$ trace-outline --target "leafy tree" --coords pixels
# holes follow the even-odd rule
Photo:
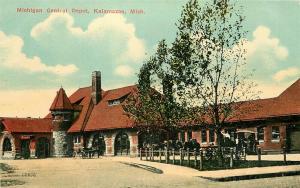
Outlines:
[[[138,75],[139,82],[137,86],[138,90],[127,99],[123,107],[128,116],[134,120],[136,129],[137,127],[142,132],[146,132],[150,135],[154,134],[166,133],[167,140],[171,139],[169,135],[175,132],[182,117],[182,112],[184,112],[175,98],[173,73],[170,68],[170,62],[171,60],[168,47],[163,39],[159,44],[156,53],[150,57],[148,61],[143,64]]]

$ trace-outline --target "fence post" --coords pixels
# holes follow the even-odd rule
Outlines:
[[[190,166],[190,152],[188,147],[187,150],[187,156],[188,160],[187,158],[188,162],[188,166]]]
[[[148,148],[145,148],[146,161],[148,161]]]
[[[165,163],[168,164],[168,150],[166,146],[165,151]]]
[[[287,164],[286,155],[286,147],[284,145],[283,149],[283,153],[284,157],[283,155],[284,159],[284,164]]]
[[[244,160],[245,162],[247,154],[246,153],[246,147],[243,147]]]
[[[154,161],[154,159],[153,148],[151,148],[151,159],[149,160]]]
[[[180,165],[184,164],[183,163],[183,152],[181,147],[179,151],[180,151]]]
[[[159,161],[161,164],[161,148],[159,148]]]
[[[230,148],[230,168],[233,168],[233,148]]]
[[[173,159],[173,164],[175,164],[175,149],[173,147],[172,151]]]
[[[140,160],[142,160],[142,148],[140,148]]]
[[[197,168],[197,152],[195,148],[194,150],[194,158],[195,156],[194,163],[194,167]]]
[[[261,166],[261,149],[262,148],[258,147],[258,165]]]
[[[203,170],[203,153],[202,149],[200,149],[200,153],[199,164],[199,170]]]

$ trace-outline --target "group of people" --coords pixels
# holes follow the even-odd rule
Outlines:
[[[200,143],[195,139],[191,139],[188,141],[183,142],[179,140],[172,140],[156,143],[148,143],[144,142],[142,148],[147,149],[152,148],[155,150],[159,150],[159,149],[163,150],[168,147],[171,151],[173,149],[177,151],[180,149],[188,150],[192,151],[196,150],[198,152],[200,149]],[[242,151],[245,147],[247,152],[247,153],[251,153],[256,152],[256,143],[251,140],[253,139],[238,138],[233,141],[230,138],[224,137],[223,142],[223,146],[226,147],[236,147],[236,149]],[[211,144],[212,147],[215,144]]]
[[[155,150],[168,148],[171,150],[173,149],[177,151],[180,149],[184,149],[185,150],[189,149],[190,151],[194,151],[196,148],[196,151],[199,151],[200,147],[199,141],[198,143],[196,139],[191,139],[188,141],[183,142],[179,140],[173,140],[165,141],[162,143],[158,143],[152,144],[144,142],[142,147],[145,148],[152,148]]]

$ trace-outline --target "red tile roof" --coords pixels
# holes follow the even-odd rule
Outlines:
[[[78,132],[82,130],[84,120],[87,114],[88,108],[90,104],[91,98],[91,91],[92,91],[91,87],[84,87],[86,88],[81,88],[79,89],[74,93],[70,96],[70,100],[72,104],[77,103],[78,105],[82,105],[82,109],[79,115],[73,124],[68,131],[71,132]]]
[[[117,105],[109,106],[108,101],[121,98],[127,95],[132,92],[137,92],[137,88],[134,84],[133,86],[129,86],[121,88],[106,91],[102,91],[102,99],[98,104],[94,106],[91,102],[91,87],[83,88],[76,91],[70,98],[72,103],[77,100],[74,99],[80,100],[83,99],[80,104],[83,104],[83,109],[79,117],[71,127],[68,132],[77,132],[81,130],[88,131],[109,129],[124,128],[128,128],[133,126],[133,121],[125,115],[121,104]]]
[[[52,121],[51,119],[47,119],[29,118],[1,118],[0,123],[1,121],[7,131],[15,133],[51,133],[52,131]]]
[[[278,97],[266,99],[262,99],[251,101],[246,102],[242,104],[238,111],[231,116],[234,117],[230,119],[229,122],[246,121],[250,121],[264,119],[274,117],[279,117],[295,115],[300,115],[300,79],[299,79],[289,87],[278,96]]]
[[[131,93],[135,93],[137,89],[136,85],[130,86],[106,91],[102,91],[102,99],[98,104],[94,106],[91,101],[91,87],[81,88],[76,91],[70,98],[72,104],[81,105],[82,107],[82,111],[69,130],[69,132],[90,131],[133,127],[133,121],[125,115],[121,104],[109,106],[108,101],[121,98]],[[300,79],[299,79],[282,93],[278,97],[266,99],[262,99],[250,101],[242,102],[239,108],[227,122],[251,121],[260,120],[273,117],[277,117],[295,115],[300,115],[300,101],[298,97],[300,96]]]
[[[56,96],[50,108],[50,111],[59,110],[73,110],[73,106],[72,105],[63,88],[59,88],[61,89],[58,91]]]

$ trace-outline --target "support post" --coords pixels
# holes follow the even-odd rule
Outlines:
[[[159,148],[159,161],[161,164],[161,148]]]
[[[180,164],[182,167],[183,161],[183,151],[181,147],[179,151],[180,153]]]
[[[233,168],[233,148],[230,148],[230,168]]]
[[[154,154],[153,147],[151,147],[151,161],[154,161]]]
[[[203,170],[203,153],[202,149],[200,149],[200,153],[199,164],[199,170]]]
[[[194,167],[197,168],[197,152],[195,148],[194,150],[194,158],[195,156],[194,161]]]
[[[286,147],[283,147],[283,152],[284,162],[285,166],[287,164],[286,155]]]
[[[261,166],[261,149],[262,148],[258,147],[258,165]]]
[[[187,154],[188,166],[190,166],[190,151],[188,147],[187,149]]]
[[[172,152],[173,160],[173,164],[175,164],[175,149],[173,147]]]
[[[165,151],[165,163],[168,164],[168,150],[166,146]]]
[[[141,147],[139,152],[140,156],[140,160],[142,160],[142,149]]]

